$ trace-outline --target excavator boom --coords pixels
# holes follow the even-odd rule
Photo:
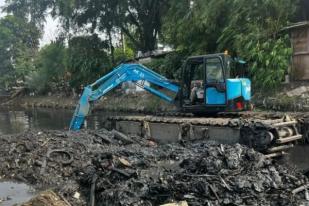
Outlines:
[[[165,77],[155,72],[140,64],[122,64],[117,67],[111,72],[96,81],[92,84],[85,87],[81,97],[77,106],[70,124],[70,130],[80,130],[90,110],[91,102],[95,101],[99,99],[110,91],[118,86],[123,83],[129,81],[133,82],[138,86],[155,95],[168,102],[173,103],[175,98],[169,96],[158,90],[150,86],[144,84],[146,81],[152,84],[162,87],[171,91],[176,95],[179,91],[179,86],[172,83]]]

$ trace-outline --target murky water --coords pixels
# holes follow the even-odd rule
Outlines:
[[[294,166],[303,171],[307,174],[308,174],[309,170],[309,160],[308,156],[309,152],[309,145],[297,145],[289,151],[288,161],[294,164]]]
[[[0,109],[0,134],[10,134],[19,133],[25,131],[29,129],[46,129],[59,130],[68,129],[70,122],[72,117],[73,111],[69,110],[63,110],[41,109],[22,110],[20,109]],[[96,112],[91,115],[87,120],[86,124],[87,128],[95,129],[102,128],[107,116],[112,114],[110,113],[100,112]]]
[[[12,182],[0,182],[0,205],[3,206],[10,206],[23,203],[24,202],[29,201],[35,195],[35,191],[29,186],[25,184]]]

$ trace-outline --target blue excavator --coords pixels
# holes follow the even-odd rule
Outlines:
[[[140,64],[133,63],[120,65],[111,72],[96,81],[92,84],[85,87],[70,123],[70,130],[77,131],[81,129],[91,108],[91,104],[125,82],[132,82],[147,91],[170,103],[175,104],[182,114],[190,113],[190,118],[183,116],[179,117],[173,116],[164,117],[157,116],[121,116],[109,117],[111,128],[124,133],[137,135],[165,142],[183,140],[204,139],[216,141],[220,143],[229,144],[241,143],[265,153],[269,157],[277,157],[282,155],[302,138],[297,129],[298,122],[286,116],[272,118],[268,115],[261,117],[257,117],[251,112],[251,116],[241,117],[242,111],[251,110],[251,81],[247,78],[239,78],[247,75],[244,68],[245,62],[239,59],[232,58],[226,53],[215,54],[189,57],[182,68],[180,81],[176,83]],[[237,115],[236,119],[227,114]],[[209,117],[200,117],[205,115]]]
[[[85,87],[76,109],[70,125],[70,130],[80,130],[84,123],[85,119],[89,113],[91,107],[91,103],[99,99],[121,84],[128,81],[133,82],[138,86],[170,103],[177,104],[180,111],[187,113],[192,113],[198,115],[205,115],[214,114],[220,112],[235,112],[247,110],[250,106],[251,90],[251,83],[249,79],[245,78],[231,78],[233,59],[225,53],[189,57],[182,69],[182,78],[179,84],[174,83],[163,76],[140,64],[122,64],[117,67],[111,72],[96,81],[92,84]],[[169,95],[163,92],[162,88],[168,90]],[[151,84],[145,84],[146,81]]]

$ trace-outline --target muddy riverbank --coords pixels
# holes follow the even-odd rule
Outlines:
[[[112,94],[105,97],[95,102],[92,107],[93,111],[106,111],[129,112],[135,112],[149,113],[169,111],[177,110],[175,106],[164,101],[159,98],[148,93],[140,93],[138,94]],[[40,108],[63,109],[69,109],[74,110],[79,100],[79,97],[68,96],[58,95],[54,95],[50,96],[21,96],[11,99],[7,98],[0,101],[0,106],[5,107],[22,108],[26,109],[33,108]]]
[[[305,190],[294,190],[308,183],[307,178],[295,171],[267,159],[261,154],[240,145],[220,145],[203,141],[193,142],[185,142],[161,145],[152,140],[131,136],[125,138],[115,132],[111,132],[104,130],[85,130],[78,133],[59,131],[46,131],[36,130],[14,135],[0,135],[0,172],[1,180],[14,180],[31,185],[39,191],[51,189],[73,205],[87,205],[91,199],[95,199],[95,205],[110,205],[125,206],[142,205],[149,206],[181,201],[185,201],[190,205],[293,205],[300,205],[305,202]]]
[[[309,83],[304,82],[283,85],[275,90],[266,91],[253,93],[252,99],[252,103],[257,110],[266,110],[290,112],[309,112]],[[151,113],[171,111],[175,111],[177,108],[173,105],[164,101],[161,99],[147,92],[142,92],[134,94],[125,94],[121,90],[108,94],[94,103],[93,110],[117,111],[122,112],[134,112]],[[42,96],[31,96],[24,94],[12,97],[6,96],[0,97],[0,106],[11,107],[19,107],[27,109],[32,108],[43,108],[66,109],[75,109],[79,99],[79,97],[68,96],[63,94],[57,94]]]

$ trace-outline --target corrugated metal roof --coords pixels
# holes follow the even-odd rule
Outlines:
[[[291,24],[288,26],[283,28],[282,30],[290,30],[303,27],[309,27],[309,21],[302,21],[304,22],[299,22]]]

